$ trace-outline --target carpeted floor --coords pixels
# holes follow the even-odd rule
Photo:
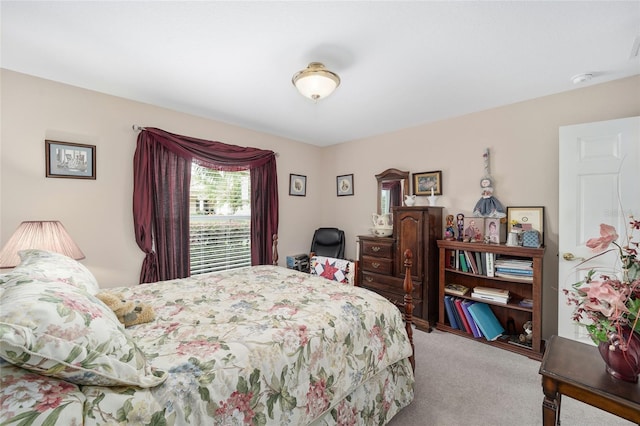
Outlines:
[[[416,384],[414,401],[393,418],[389,425],[394,426],[416,425],[433,426],[481,425],[486,426],[515,426],[542,425],[542,404],[543,396],[538,361],[449,333],[438,331],[427,333],[415,330],[414,335],[416,358]],[[629,425],[633,423],[567,397],[562,397],[561,420],[563,426],[607,426]]]

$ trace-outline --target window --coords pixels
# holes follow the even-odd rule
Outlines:
[[[191,275],[251,266],[250,224],[250,171],[227,172],[211,169],[193,163],[190,192],[190,251]]]

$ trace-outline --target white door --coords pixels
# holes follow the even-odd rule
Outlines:
[[[592,267],[612,268],[616,257],[613,252],[579,266],[581,258],[588,258],[594,255],[585,245],[588,239],[599,236],[600,223],[606,223],[615,227],[619,235],[625,235],[630,213],[640,218],[640,117],[629,118],[561,127],[559,134],[559,271],[558,335],[567,338],[592,343],[585,329],[572,322],[573,306],[568,306],[562,290],[581,280]],[[566,260],[567,256],[573,255],[574,260]]]

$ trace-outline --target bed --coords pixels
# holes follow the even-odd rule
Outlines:
[[[326,425],[385,424],[413,399],[413,381],[411,327],[405,326],[399,309],[382,297],[367,290],[285,268],[269,265],[107,290],[151,306],[155,312],[155,320],[125,329],[111,310],[94,295],[101,290],[88,270],[76,261],[54,253],[37,250],[21,252],[22,263],[11,272],[0,276],[0,369],[0,424],[105,424]]]

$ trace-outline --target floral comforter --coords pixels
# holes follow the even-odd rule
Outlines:
[[[12,366],[3,369],[3,384],[31,394],[32,407],[24,403],[26,414],[37,411],[44,397],[57,398],[55,419],[70,424],[202,424],[229,425],[384,424],[413,399],[413,373],[407,358],[411,351],[399,310],[382,297],[363,289],[342,284],[281,267],[260,266],[251,268],[125,288],[108,289],[152,305],[156,314],[156,321],[126,329],[154,366],[169,373],[166,381],[154,388],[77,386],[58,379],[33,374]],[[12,396],[2,393],[0,404],[10,404]]]

